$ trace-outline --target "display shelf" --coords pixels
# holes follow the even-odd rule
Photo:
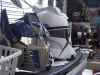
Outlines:
[[[65,75],[82,75],[82,73],[86,67],[87,59],[87,55],[83,55],[81,59],[81,61],[79,65],[76,66],[78,67],[76,67],[71,71],[67,74]]]

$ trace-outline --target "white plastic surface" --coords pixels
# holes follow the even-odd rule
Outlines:
[[[70,59],[73,54],[75,58],[76,55],[76,52],[75,51],[69,43],[62,53],[60,52],[62,51],[64,47],[67,42],[65,38],[51,37],[49,37],[48,40],[50,44],[50,48],[52,48],[50,50],[54,57],[60,59]],[[60,53],[61,53],[61,54],[60,55]]]
[[[44,8],[37,10],[36,9],[36,13],[37,13],[41,23],[44,24],[46,24],[50,27],[55,27],[64,26],[68,26],[68,21],[67,20],[63,15],[63,14],[59,8],[50,6],[51,7]],[[47,19],[47,17],[48,17],[48,18]]]
[[[21,50],[9,47],[0,45],[0,75],[15,75],[15,69],[17,65],[18,57],[18,56],[22,54]]]
[[[87,56],[85,55],[83,59],[85,61],[82,62],[75,68],[67,74],[65,75],[82,75],[79,73],[83,73],[79,71],[83,71],[85,69],[87,60]]]

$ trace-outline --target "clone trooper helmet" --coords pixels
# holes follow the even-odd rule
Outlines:
[[[50,48],[50,50],[54,57],[60,59],[71,59],[75,57],[76,55],[76,53],[72,47],[69,41],[70,37],[70,33],[67,19],[65,18],[59,8],[51,6],[48,7],[36,10],[37,13],[41,23],[44,24],[44,25],[48,30],[50,33],[50,37],[48,38],[49,40],[51,50]]]

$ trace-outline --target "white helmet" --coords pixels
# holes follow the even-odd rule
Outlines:
[[[36,12],[37,12],[40,19],[40,22],[45,23],[49,25],[49,27],[57,27],[64,26],[68,26],[68,22],[64,17],[61,11],[56,7],[49,6],[49,7],[44,8],[36,10]],[[41,13],[38,13],[39,12]]]
[[[70,59],[75,57],[76,55],[76,53],[72,47],[69,41],[69,35],[68,31],[69,33],[68,26],[68,22],[66,18],[65,18],[60,10],[61,9],[59,9],[56,7],[50,6],[48,7],[36,10],[37,13],[41,23],[45,25],[45,26],[49,31],[51,35],[49,38],[50,48],[52,49],[50,49],[54,57],[60,59]]]

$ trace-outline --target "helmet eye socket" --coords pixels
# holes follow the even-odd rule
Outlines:
[[[57,29],[52,29],[48,30],[50,34],[50,36],[54,37],[65,38],[67,40],[68,39],[70,35],[69,28],[59,28]]]

